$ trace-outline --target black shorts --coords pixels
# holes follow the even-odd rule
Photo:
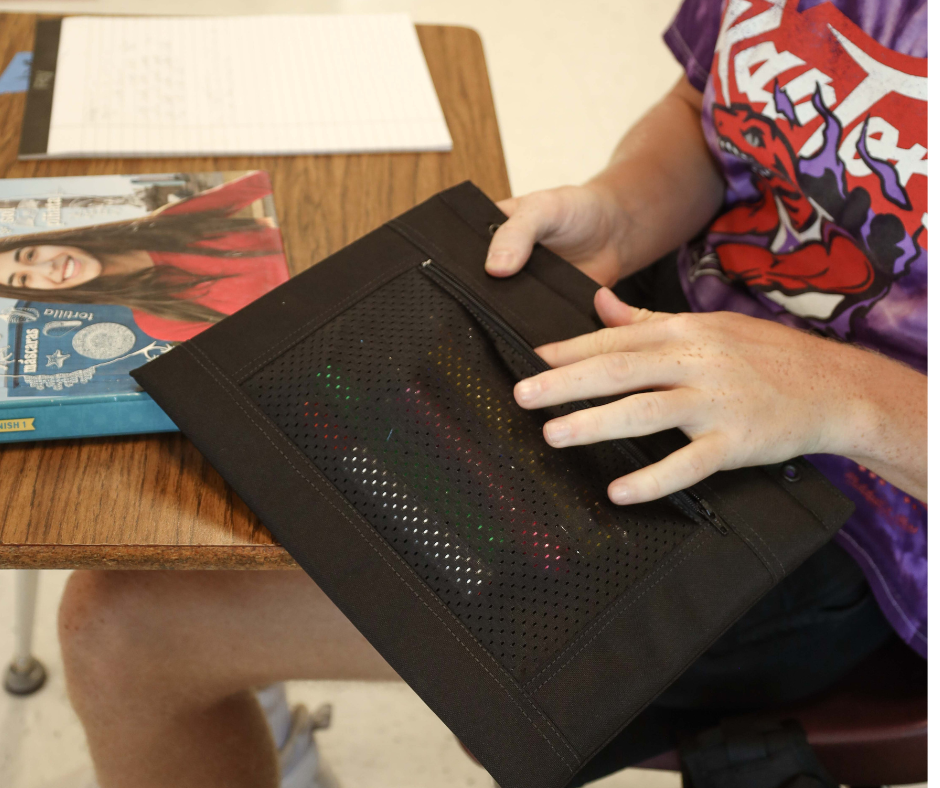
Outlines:
[[[856,562],[832,542],[808,559],[800,568],[775,587],[585,767],[570,785],[577,787],[676,747],[679,732],[690,732],[715,725],[721,718],[785,705],[823,691],[850,671],[854,666],[894,636]],[[670,256],[619,284],[614,291],[631,305],[660,311],[677,312],[690,310],[679,283],[674,256]]]

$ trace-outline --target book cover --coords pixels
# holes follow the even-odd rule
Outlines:
[[[0,442],[173,431],[176,426],[136,384],[129,372],[223,319],[289,278],[267,172],[122,175],[0,180],[0,435]]]

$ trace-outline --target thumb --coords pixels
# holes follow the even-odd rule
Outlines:
[[[659,313],[631,306],[621,300],[608,287],[602,287],[595,293],[594,304],[598,315],[606,327],[616,327],[634,324],[658,317]]]
[[[522,269],[532,253],[534,244],[544,238],[549,231],[558,226],[560,213],[564,211],[564,205],[557,195],[549,191],[503,201],[497,205],[511,217],[497,229],[491,240],[485,267],[488,274],[498,277],[508,277]]]
[[[510,218],[497,228],[492,238],[485,263],[485,270],[491,275],[499,277],[511,276],[523,268],[531,254],[534,246],[543,232],[544,218],[534,209],[520,209],[519,200],[511,199],[497,204]]]
[[[507,198],[496,203],[496,205],[507,217],[511,217],[516,210],[520,201],[520,198],[510,197],[512,198]]]

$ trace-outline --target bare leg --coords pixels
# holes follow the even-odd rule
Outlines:
[[[60,611],[59,628],[70,698],[82,721],[102,788],[276,788],[278,781],[276,754],[260,709],[249,688],[281,680],[329,678],[392,679],[397,675],[309,578],[300,571],[88,571],[75,573],[67,586]]]

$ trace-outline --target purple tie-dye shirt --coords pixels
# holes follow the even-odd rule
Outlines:
[[[728,182],[724,208],[704,234],[681,250],[680,277],[692,308],[698,311],[733,310],[870,347],[926,373],[927,363],[927,0],[685,0],[664,38],[695,87],[704,92],[703,119],[704,135]],[[831,455],[816,455],[810,459],[855,503],[856,512],[836,538],[862,567],[885,614],[902,638],[925,657],[927,649],[927,519],[924,505],[851,460]]]

